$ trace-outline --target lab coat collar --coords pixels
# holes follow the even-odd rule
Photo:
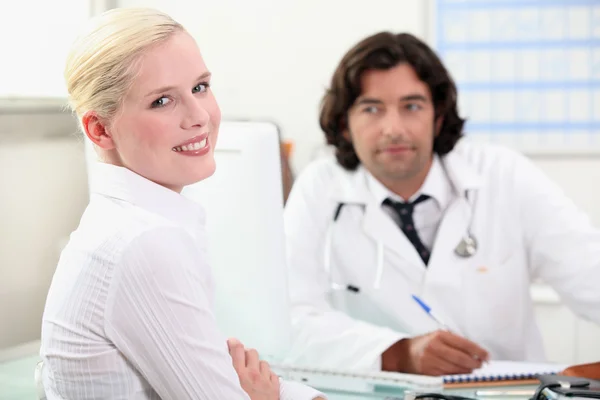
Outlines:
[[[100,195],[124,201],[163,217],[189,231],[193,236],[197,235],[199,226],[204,226],[205,220],[205,212],[201,205],[176,192],[147,179],[126,168],[100,162],[96,162],[91,169],[93,176],[91,180],[91,193]]]
[[[441,162],[451,183],[461,197],[466,191],[479,189],[481,187],[483,179],[481,175],[474,165],[473,166],[467,158],[466,153],[468,149],[468,145],[465,141],[465,139],[461,139],[452,151],[441,157]]]

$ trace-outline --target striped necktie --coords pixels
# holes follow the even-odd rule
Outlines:
[[[431,197],[429,196],[421,194],[415,201],[407,203],[396,202],[389,198],[388,198],[382,203],[392,208],[397,214],[401,222],[401,229],[405,235],[415,248],[425,264],[427,266],[430,256],[430,252],[421,241],[416,230],[413,219],[414,206],[419,203],[429,199]]]

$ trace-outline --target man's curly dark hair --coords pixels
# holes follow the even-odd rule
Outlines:
[[[433,151],[441,156],[450,152],[461,137],[465,120],[459,116],[457,108],[457,89],[453,80],[439,58],[431,48],[413,35],[405,33],[395,34],[388,32],[381,32],[364,39],[347,52],[336,69],[328,89],[321,103],[320,117],[319,122],[328,143],[336,147],[336,157],[341,166],[349,170],[355,170],[360,162],[352,144],[344,135],[347,125],[348,112],[361,93],[361,76],[365,71],[390,69],[403,63],[407,63],[413,68],[420,80],[427,84],[431,94],[435,112],[435,120],[442,116],[443,120],[439,133],[434,140]]]

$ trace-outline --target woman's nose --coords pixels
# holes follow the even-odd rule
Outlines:
[[[185,129],[190,129],[194,127],[202,127],[208,124],[210,116],[206,108],[204,99],[199,99],[195,97],[187,101],[185,105],[185,114],[182,123],[182,127]]]

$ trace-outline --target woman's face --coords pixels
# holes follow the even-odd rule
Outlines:
[[[210,75],[194,39],[187,32],[179,32],[143,55],[138,64],[138,74],[115,117],[107,127],[107,133],[112,136],[117,157],[121,165],[148,179],[173,190],[180,192],[184,186],[200,181],[212,175],[215,169],[214,150],[221,118],[220,110],[210,87]]]

